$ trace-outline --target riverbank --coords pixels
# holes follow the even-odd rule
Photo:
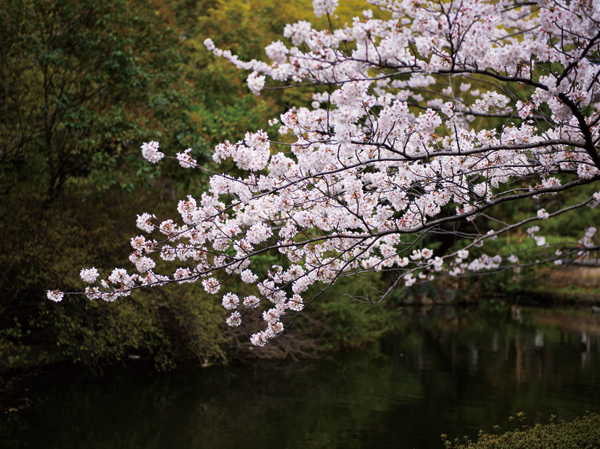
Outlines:
[[[574,263],[564,267],[537,270],[535,287],[525,290],[522,296],[543,305],[561,305],[600,306],[600,266],[581,263]],[[596,310],[600,314],[600,307]]]

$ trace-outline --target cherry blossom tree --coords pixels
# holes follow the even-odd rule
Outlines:
[[[371,0],[377,11],[366,10],[350,24],[317,31],[305,20],[285,27],[286,43],[274,42],[265,49],[270,61],[245,61],[205,40],[206,49],[249,72],[248,87],[258,96],[270,77],[280,87],[314,89],[312,108],[292,108],[274,120],[280,136],[248,132],[244,141],[219,143],[212,156],[217,164],[229,158],[247,175],[240,177],[199,166],[188,150],[176,155],[182,167],[210,173],[210,188],[199,198],[188,197],[178,203],[178,217],[158,223],[151,213],[139,214],[136,225],[145,233],[130,240],[134,251],[130,258],[139,273],[118,269],[97,284],[97,269],[82,270],[81,278],[92,285],[84,293],[90,298],[112,301],[139,288],[200,281],[208,293],[222,294],[223,307],[232,312],[226,323],[237,327],[250,309],[259,308],[266,323],[250,340],[260,347],[285,330],[286,322],[340,277],[379,271],[392,273],[394,280],[382,298],[398,287],[441,276],[460,276],[520,265],[518,255],[503,256],[472,250],[507,232],[523,228],[540,245],[546,244],[536,223],[578,208],[595,207],[600,200],[600,191],[577,204],[563,204],[549,212],[541,208],[524,219],[506,220],[497,212],[502,204],[580,190],[600,179],[600,130],[599,95],[600,0],[540,0],[534,3],[515,0]],[[558,252],[547,259],[559,263],[596,248],[592,240],[595,229],[590,227],[574,249]],[[278,254],[280,262],[259,278],[252,260],[266,253]],[[313,0],[315,16],[327,15],[333,25],[337,0]],[[228,281],[254,284],[255,294],[241,298],[221,287]],[[164,157],[155,141],[142,146],[143,157],[155,164]],[[458,245],[440,252],[428,243],[446,235],[456,236]],[[157,258],[174,263],[171,273],[155,272]],[[62,300],[63,292],[48,291],[49,299]]]

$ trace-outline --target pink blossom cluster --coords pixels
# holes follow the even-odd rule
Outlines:
[[[142,154],[145,159],[153,163],[156,163],[161,160],[164,156],[163,152],[158,151],[159,143],[155,141],[148,143],[144,143],[142,146]]]

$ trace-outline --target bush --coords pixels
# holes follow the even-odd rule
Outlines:
[[[481,431],[478,442],[473,442],[466,438],[463,444],[458,439],[453,442],[446,440],[446,435],[441,435],[447,449],[545,449],[549,448],[558,449],[585,449],[600,448],[600,414],[589,414],[570,422],[555,423],[553,417],[550,423],[545,425],[538,424],[533,427],[524,426],[520,429],[499,434],[487,434]],[[523,421],[524,417],[523,412],[516,415]],[[500,430],[497,425],[496,430]]]

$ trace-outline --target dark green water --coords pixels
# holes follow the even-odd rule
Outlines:
[[[83,373],[57,373],[42,379],[32,380],[28,394],[35,400],[27,411],[4,414],[0,419],[0,448],[98,448],[157,449],[238,448],[284,449],[301,448],[443,448],[440,437],[443,432],[450,437],[475,436],[480,428],[490,432],[496,423],[504,429],[514,428],[507,417],[524,410],[530,424],[547,421],[551,414],[568,421],[588,411],[600,412],[600,318],[587,311],[573,312],[557,310],[515,309],[495,304],[471,310],[444,308],[406,309],[404,331],[360,352],[339,355],[330,360],[231,367],[227,369],[184,369],[161,375],[130,361],[125,368],[111,369],[102,379]]]

